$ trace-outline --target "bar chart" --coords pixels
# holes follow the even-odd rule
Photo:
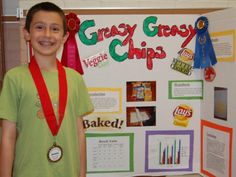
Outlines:
[[[147,172],[176,171],[189,171],[192,169],[193,147],[193,131],[189,130],[184,131],[146,131],[146,147],[145,168]]]
[[[180,164],[181,156],[180,158],[181,150],[181,140],[174,140],[172,145],[163,145],[163,143],[161,142],[159,142],[159,163],[160,165],[167,164]]]

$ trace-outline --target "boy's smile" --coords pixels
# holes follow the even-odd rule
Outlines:
[[[33,49],[34,51],[34,55],[39,57],[40,56],[50,56],[55,58],[56,57],[56,53],[57,51],[66,40],[68,35],[64,36],[63,22],[61,17],[58,13],[52,12],[43,11],[39,11],[34,14],[30,27],[30,31],[29,32],[25,30],[25,36],[26,40],[30,41]]]

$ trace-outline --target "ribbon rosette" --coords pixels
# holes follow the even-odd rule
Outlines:
[[[203,16],[198,18],[195,24],[195,28],[197,36],[196,37],[195,53],[194,62],[194,68],[207,68],[217,63],[217,62],[214,50],[209,33],[208,32],[208,19],[205,17]]]
[[[79,72],[81,74],[85,73],[83,71],[83,69],[81,63],[78,49],[76,41],[75,35],[79,30],[80,24],[80,20],[78,19],[77,15],[73,13],[68,13],[70,14],[66,15],[67,29],[69,33],[68,39],[67,40],[64,45],[64,49],[63,50],[61,63],[65,66],[72,68]]]

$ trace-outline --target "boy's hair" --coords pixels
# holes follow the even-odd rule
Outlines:
[[[30,30],[30,25],[32,21],[33,17],[35,14],[36,13],[40,11],[53,12],[55,12],[59,14],[60,15],[63,22],[64,35],[65,35],[67,31],[67,27],[66,18],[64,13],[62,9],[56,5],[50,2],[42,2],[40,3],[39,3],[31,7],[27,13],[26,18],[26,20],[24,28],[29,32]]]

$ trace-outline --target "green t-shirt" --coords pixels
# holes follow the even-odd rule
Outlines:
[[[76,119],[92,111],[93,107],[83,80],[81,76],[74,70],[65,67],[68,86],[68,96],[64,119],[57,136],[53,137],[45,119],[42,110],[41,105],[36,88],[27,65],[14,68],[6,73],[4,80],[4,82],[0,98],[0,118],[10,120],[8,121],[16,122],[18,136],[17,137],[14,164],[13,177],[79,177],[79,148],[78,144]],[[57,71],[50,72],[42,71],[43,76],[47,86],[54,108],[54,112],[57,113],[58,99],[58,75]],[[48,151],[55,141],[63,150],[63,156],[61,160],[55,163],[49,162],[47,155]]]

